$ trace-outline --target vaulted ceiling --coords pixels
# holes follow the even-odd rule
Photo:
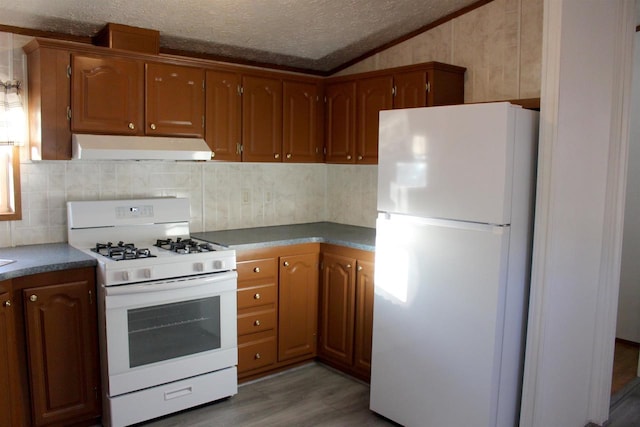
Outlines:
[[[108,22],[159,30],[161,50],[186,51],[218,57],[325,73],[338,68],[377,48],[436,22],[440,19],[477,3],[485,3],[490,0],[106,0],[98,1],[76,0],[0,0],[0,25],[48,31],[79,36],[93,36]]]

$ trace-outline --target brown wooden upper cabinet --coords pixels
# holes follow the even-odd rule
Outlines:
[[[353,153],[354,149],[356,133],[356,85],[355,81],[347,81],[328,84],[325,87],[325,141],[326,155],[325,159],[327,163],[354,163]]]
[[[71,132],[111,134],[200,137],[204,137],[204,71],[198,68],[160,63],[145,63],[139,60],[107,56],[72,55],[72,83]]]
[[[282,154],[282,83],[280,79],[260,76],[242,76],[242,128],[243,160],[251,162],[280,162]]]
[[[206,140],[213,153],[212,159],[220,160],[264,162],[311,162],[322,161],[321,124],[320,118],[321,110],[318,106],[320,101],[320,86],[318,82],[282,79],[282,75],[274,73],[263,73],[259,75],[245,75],[231,71],[208,70],[206,74]]]
[[[241,122],[241,74],[229,71],[207,70],[206,75],[206,115],[205,119],[206,127],[205,139],[212,152],[212,160],[241,161]]]
[[[434,62],[333,78],[328,79],[325,94],[325,137],[326,163],[335,163],[377,164],[379,112],[384,109],[423,107],[464,103],[464,78],[465,68]]]
[[[322,131],[320,100],[320,86],[316,83],[299,81],[285,80],[283,84],[283,162],[321,162],[323,157],[321,137]]]

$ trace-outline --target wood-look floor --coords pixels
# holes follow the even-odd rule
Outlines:
[[[312,363],[268,378],[240,386],[238,394],[228,399],[141,424],[140,427],[175,427],[179,426],[208,427],[275,427],[294,426],[299,427],[390,426],[397,425],[369,411],[369,386],[334,371],[320,364]]]
[[[396,424],[377,415],[369,410],[369,386],[337,372],[320,364],[312,363],[277,375],[240,386],[238,394],[231,398],[139,424],[138,427],[278,427],[285,426],[308,427],[381,426],[397,426]],[[639,345],[617,340],[614,361],[611,413],[607,427],[640,427],[640,378],[636,377]]]

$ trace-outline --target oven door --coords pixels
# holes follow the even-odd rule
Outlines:
[[[112,397],[125,393],[198,375],[237,365],[237,341],[236,304],[237,272],[228,272],[177,279],[107,287],[103,287],[105,316],[104,320],[106,341],[102,359],[107,361],[108,395]]]

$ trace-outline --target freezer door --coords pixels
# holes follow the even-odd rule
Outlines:
[[[402,218],[393,220],[378,219],[376,239],[375,284],[370,409],[405,426],[489,427],[490,426],[514,426],[519,398],[519,364],[516,360],[508,369],[515,372],[504,372],[501,359],[506,354],[519,356],[521,343],[503,342],[504,337],[509,228],[441,221]]]
[[[514,169],[514,138],[516,122],[515,114],[528,116],[534,113],[503,102],[497,103],[462,105],[382,111],[380,115],[378,184],[378,211],[401,213],[422,217],[441,218],[495,224],[509,224],[511,212],[512,176]],[[527,140],[517,142],[527,144],[523,149],[530,153],[535,135],[531,134]],[[530,167],[523,169],[519,167],[518,172],[529,173]],[[525,197],[530,196],[525,189]]]

